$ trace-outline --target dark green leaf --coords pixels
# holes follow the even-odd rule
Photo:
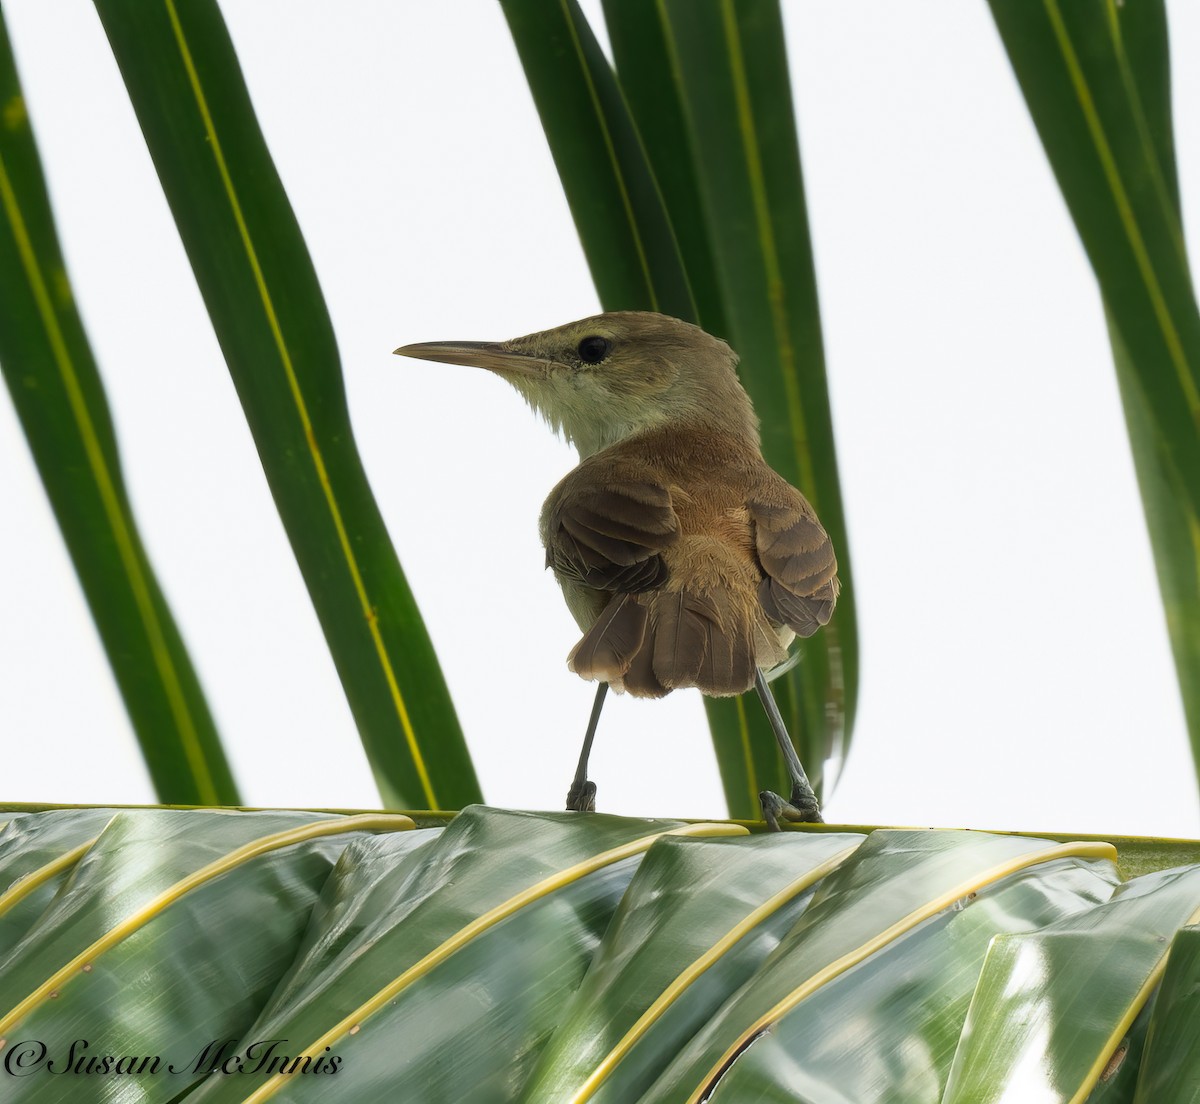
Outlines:
[[[1160,448],[1155,424],[1138,383],[1136,370],[1110,317],[1109,329],[1138,479],[1195,759],[1200,772],[1200,547],[1194,537],[1200,530],[1200,519],[1187,495],[1178,486]],[[1140,110],[1148,138],[1145,153],[1150,169],[1159,173],[1177,219],[1182,219],[1174,141],[1170,89],[1170,61],[1165,8],[1159,0],[1145,0],[1116,9],[1129,93]]]
[[[57,237],[41,167],[4,22],[0,16],[0,367],[123,697],[159,798],[172,803],[238,804],[238,795],[197,677],[146,554],[128,501],[109,409],[93,356],[75,306]]]
[[[992,11],[1063,193],[1096,273],[1106,303],[1136,368],[1137,379],[1160,434],[1160,448],[1195,510],[1200,510],[1200,433],[1200,316],[1192,292],[1180,223],[1137,96],[1132,93],[1132,75],[1121,46],[1114,5],[1098,0],[1063,5],[1054,0],[1037,4],[992,0]]]
[[[1158,445],[1158,433],[1144,396],[1136,382],[1136,370],[1106,308],[1115,366],[1149,534],[1194,758],[1200,774],[1200,545],[1195,537],[1200,531],[1200,518],[1180,488]]]
[[[696,153],[682,98],[682,93],[660,5],[624,0],[604,0],[603,9],[618,71],[619,86],[643,144],[645,155],[662,195],[694,295],[699,324],[712,333],[728,337],[724,298],[696,168]]]
[[[503,4],[605,309],[634,307],[676,314],[728,339],[741,356],[741,373],[763,422],[764,455],[778,470],[810,497],[835,541],[844,585],[849,573],[801,176],[778,8],[773,4],[675,6],[609,2],[605,7],[620,77],[619,86],[574,3],[550,4],[542,0],[504,0]],[[826,757],[844,757],[857,688],[857,650],[852,587],[846,586],[834,623],[803,645],[803,661],[773,684],[782,712],[815,786],[820,787]],[[786,788],[786,778],[771,730],[756,699],[705,699],[731,816],[757,816],[759,790]],[[677,308],[680,254],[699,307]]]
[[[254,115],[226,27],[214,0],[131,5],[123,0],[96,0],[98,8],[235,383],[274,498],[332,653],[385,803],[394,807],[454,808],[479,799],[479,786],[428,637],[367,482],[350,426],[337,348],[312,263]]]
[[[1155,1004],[1142,1060],[1135,1104],[1200,1104],[1200,1059],[1197,1055],[1197,1030],[1200,1025],[1200,926],[1186,926],[1177,931],[1172,942],[1164,975]]]
[[[604,310],[654,310],[695,323],[696,311],[667,213],[613,74],[575,0],[500,0],[520,56]]]
[[[1171,115],[1166,14],[1161,0],[1144,0],[1122,5],[1099,1],[1022,3],[1018,0],[991,0],[992,12],[1060,186],[1097,277],[1106,310],[1122,396],[1197,767],[1200,772],[1200,544],[1200,356],[1200,321],[1183,239]]]
[[[801,663],[774,685],[785,720],[816,786],[821,782],[826,758],[845,759],[857,695],[858,671],[855,599],[833,437],[816,285],[781,17],[776,0],[692,7],[670,1],[661,6],[696,155],[695,161],[729,327],[726,336],[741,357],[740,372],[762,421],[764,454],[770,464],[809,498],[834,542],[843,590],[833,621],[814,637],[800,643]],[[772,778],[769,735],[755,703],[746,703],[757,769],[750,785],[780,783],[777,765]],[[732,718],[729,705],[712,703],[709,716],[724,714],[725,723],[714,727],[723,761],[736,760],[742,717]]]

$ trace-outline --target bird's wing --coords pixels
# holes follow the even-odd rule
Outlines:
[[[807,500],[783,480],[772,486],[769,500],[751,500],[748,506],[754,529],[756,550],[764,575],[758,591],[759,601],[770,620],[789,627],[800,636],[810,636],[830,620],[835,605],[839,587],[835,554],[830,540]]]
[[[660,587],[667,579],[667,568],[660,553],[679,538],[679,522],[672,505],[669,489],[657,482],[633,479],[604,482],[573,480],[568,477],[548,500],[543,531],[548,565],[560,575],[596,589],[634,593]]]

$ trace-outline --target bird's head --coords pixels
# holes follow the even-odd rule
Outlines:
[[[395,350],[398,355],[485,368],[507,379],[545,419],[586,457],[637,432],[668,424],[716,427],[757,444],[759,423],[735,372],[737,357],[726,343],[687,322],[651,312],[615,312],[598,315],[552,329],[502,342],[438,342],[409,345]]]

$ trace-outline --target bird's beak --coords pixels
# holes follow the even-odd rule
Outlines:
[[[503,375],[515,375],[544,379],[553,362],[542,358],[506,349],[501,343],[488,342],[458,341],[454,342],[435,342],[407,345],[394,350],[394,354],[438,362],[485,368]]]

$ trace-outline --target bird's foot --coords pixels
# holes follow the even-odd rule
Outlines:
[[[806,823],[823,823],[819,805],[811,788],[803,788],[794,785],[789,801],[771,791],[760,791],[760,802],[768,830],[772,832],[781,831],[780,818],[793,822]]]
[[[596,798],[597,789],[596,784],[586,779],[582,783],[577,780],[572,785],[568,793],[566,807],[567,811],[586,812],[595,812]]]

